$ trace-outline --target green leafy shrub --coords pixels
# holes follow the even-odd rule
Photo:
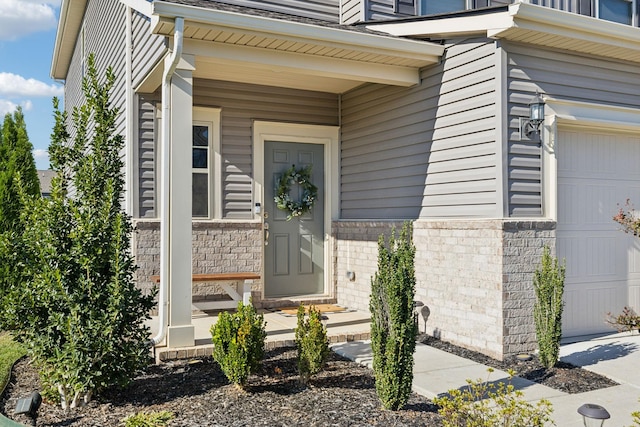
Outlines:
[[[161,411],[157,412],[142,412],[131,415],[122,420],[124,427],[164,427],[168,425],[170,421],[174,419],[175,415],[171,412],[167,411]]]
[[[557,259],[551,256],[549,248],[545,246],[541,262],[541,267],[535,271],[533,283],[536,297],[534,305],[534,317],[537,341],[539,349],[539,359],[543,366],[551,369],[557,362],[559,357],[560,341],[562,334],[563,293],[564,291],[565,269],[564,265],[560,266]]]
[[[252,304],[246,305],[239,301],[236,313],[221,312],[216,323],[210,329],[212,335],[213,349],[213,357],[220,366],[227,379],[232,383],[241,387],[245,385],[250,374],[256,372],[264,355],[264,346],[266,338],[265,324],[263,315],[257,313]]]
[[[130,219],[121,208],[124,186],[122,151],[125,139],[115,131],[118,110],[110,107],[109,95],[116,78],[109,67],[104,78],[98,78],[94,55],[89,55],[87,73],[83,81],[84,105],[74,109],[71,125],[74,129],[73,139],[67,131],[67,113],[58,111],[58,101],[54,100],[56,121],[49,150],[52,167],[56,173],[50,199],[24,199],[27,204],[21,217],[23,231],[14,248],[24,270],[24,283],[13,283],[9,291],[10,309],[3,313],[19,339],[26,343],[30,354],[40,370],[43,384],[48,384],[59,392],[63,407],[81,405],[89,401],[94,393],[108,387],[127,385],[149,361],[148,335],[149,329],[144,322],[154,304],[152,295],[145,295],[136,287],[133,277],[135,265],[130,249],[132,226]]]
[[[311,376],[320,372],[324,367],[329,354],[329,350],[326,329],[322,322],[322,315],[314,306],[310,306],[308,310],[308,318],[305,314],[305,309],[303,305],[299,305],[297,313],[297,327],[295,331],[295,338],[297,349],[297,363],[301,381],[306,384]]]
[[[372,316],[371,323],[371,341],[376,390],[384,408],[394,410],[402,408],[407,402],[411,392],[413,377],[413,357],[417,332],[417,324],[414,320],[413,309],[415,290],[415,270],[414,266],[415,250],[411,235],[411,224],[407,222],[403,226],[400,237],[396,239],[394,230],[386,248],[384,236],[380,236],[378,243],[378,269],[371,283],[370,311]]]
[[[553,410],[551,403],[544,399],[538,401],[535,405],[525,400],[521,391],[515,389],[511,382],[513,373],[509,372],[511,376],[508,382],[491,383],[480,380],[467,380],[468,386],[462,389],[449,390],[448,396],[436,398],[432,401],[439,407],[439,414],[443,417],[443,427],[542,427],[546,425],[555,425],[550,416]]]

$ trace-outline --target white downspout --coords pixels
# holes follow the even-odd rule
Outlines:
[[[169,66],[164,69],[162,84],[162,119],[161,152],[161,175],[160,238],[160,276],[158,310],[159,331],[157,335],[149,341],[150,346],[155,346],[165,339],[168,328],[168,305],[169,265],[169,220],[168,216],[169,210],[169,177],[170,165],[169,150],[171,106],[170,95],[170,88],[171,80],[182,54],[183,44],[184,18],[176,16],[175,21],[174,43],[173,50],[169,59]]]

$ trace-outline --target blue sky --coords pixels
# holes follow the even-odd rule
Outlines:
[[[14,111],[17,106],[21,106],[25,116],[29,138],[34,147],[34,156],[38,169],[47,169],[49,165],[47,151],[54,122],[53,115],[52,99],[55,95],[62,100],[64,87],[50,78],[51,61],[61,0],[0,0],[0,117]]]

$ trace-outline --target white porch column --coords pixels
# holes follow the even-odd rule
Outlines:
[[[192,73],[195,68],[195,58],[191,55],[183,55],[171,80],[170,95],[170,108],[169,187],[169,249],[169,321],[167,343],[169,347],[194,346],[194,327],[191,322],[192,288],[192,182],[191,172],[192,166]]]

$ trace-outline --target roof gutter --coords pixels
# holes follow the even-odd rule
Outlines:
[[[169,180],[170,160],[169,156],[171,108],[170,91],[171,80],[182,55],[184,36],[184,17],[175,17],[174,46],[171,55],[168,59],[169,64],[165,69],[162,80],[162,124],[161,147],[161,196],[160,217],[161,221],[160,228],[160,276],[158,310],[159,332],[149,342],[149,346],[154,346],[163,341],[166,336],[168,328],[168,292],[170,267],[169,262],[169,240],[170,236],[169,229]]]

